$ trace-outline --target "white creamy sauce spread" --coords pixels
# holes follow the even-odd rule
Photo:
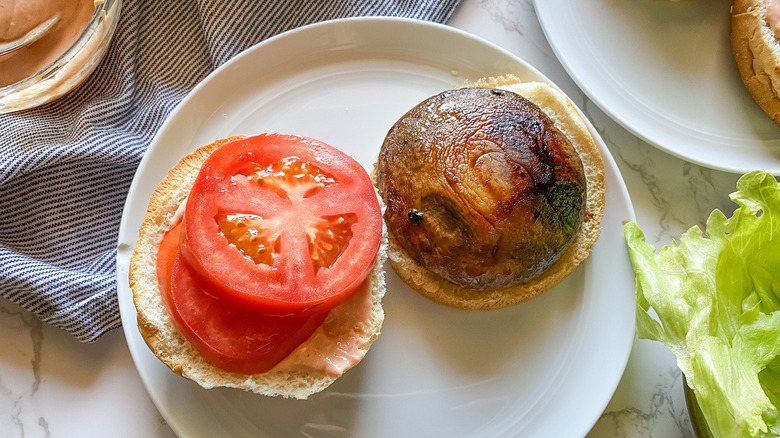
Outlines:
[[[370,284],[366,281],[354,295],[337,307],[332,309],[321,326],[303,343],[296,348],[290,355],[275,366],[269,372],[285,372],[290,371],[313,372],[320,372],[331,377],[337,377],[356,364],[364,357],[366,351],[361,348],[367,343],[368,339],[356,335],[353,331],[358,325],[367,326],[371,314],[373,301]],[[367,330],[354,330],[361,333]]]

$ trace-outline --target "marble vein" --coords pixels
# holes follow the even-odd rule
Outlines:
[[[29,344],[25,346],[15,345],[15,351],[23,357],[29,357],[30,370],[32,374],[32,381],[26,381],[0,376],[0,395],[2,399],[0,412],[7,410],[10,419],[9,423],[16,428],[16,436],[24,437],[33,432],[27,427],[31,424],[26,420],[30,413],[23,407],[28,407],[38,391],[42,382],[41,373],[41,368],[43,337],[43,323],[32,314],[5,306],[0,306],[0,317],[3,325],[12,328],[15,333],[28,333]],[[43,417],[38,417],[37,423],[41,428],[44,437],[49,437],[48,425]],[[5,431],[2,433],[14,433],[11,431]]]
[[[666,437],[695,438],[685,404],[675,403],[675,391],[681,392],[681,371],[675,367],[669,369],[666,374],[658,375],[659,380],[655,384],[655,390],[649,397],[648,408],[632,406],[619,409],[606,411],[599,420],[590,435],[597,433],[601,436],[610,436],[630,438],[646,438],[662,436]]]

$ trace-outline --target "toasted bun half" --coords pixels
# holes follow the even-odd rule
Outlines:
[[[160,293],[156,272],[157,252],[163,236],[175,223],[179,206],[185,201],[203,163],[212,152],[226,143],[243,138],[238,136],[223,139],[199,148],[179,161],[170,171],[154,192],[143,220],[131,260],[129,279],[137,312],[138,328],[146,343],[154,354],[175,373],[193,381],[205,388],[232,387],[264,395],[303,399],[326,388],[342,374],[331,369],[297,359],[309,355],[335,363],[345,353],[340,350],[342,344],[357,345],[361,358],[379,334],[384,317],[381,300],[385,292],[384,264],[387,242],[384,236],[378,255],[364,286],[345,302],[331,311],[320,328],[289,356],[268,372],[254,375],[246,375],[227,372],[205,360],[192,346],[177,328],[167,310]],[[350,314],[350,306],[357,306],[357,300],[367,298],[361,294],[370,294],[371,309],[366,318],[345,325],[336,320]]]
[[[731,39],[735,60],[743,82],[753,98],[763,110],[776,124],[780,125],[780,46],[771,28],[767,25],[766,16],[766,0],[735,0],[731,9],[731,20],[732,28]]]
[[[604,167],[597,145],[575,107],[562,93],[545,83],[522,83],[517,77],[509,76],[488,78],[472,83],[467,83],[464,87],[497,88],[511,91],[524,97],[539,106],[553,122],[556,128],[564,133],[577,152],[583,164],[586,181],[586,199],[583,220],[573,240],[560,258],[535,278],[522,284],[501,289],[475,290],[452,283],[435,274],[413,258],[398,244],[392,230],[388,230],[389,238],[388,256],[392,266],[400,278],[419,293],[435,302],[452,307],[467,310],[490,310],[516,305],[538,296],[559,283],[587,258],[600,233],[600,223],[604,213],[605,193]]]

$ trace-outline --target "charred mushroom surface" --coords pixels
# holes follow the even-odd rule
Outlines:
[[[558,259],[572,241],[582,220],[585,207],[585,175],[579,156],[564,135],[538,107],[518,94],[498,89],[465,88],[447,91],[426,100],[405,114],[390,130],[384,141],[377,164],[377,186],[387,206],[385,217],[391,238],[411,257],[431,271],[452,283],[475,290],[506,288],[527,282],[541,273]]]

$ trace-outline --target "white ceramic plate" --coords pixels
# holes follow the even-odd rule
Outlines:
[[[741,80],[731,51],[730,34],[730,0],[535,0],[536,12],[551,46],[570,75],[591,99],[612,118],[637,136],[678,157],[715,169],[741,173],[758,169],[780,175],[780,129],[760,109],[747,92]]]
[[[296,437],[386,437],[475,436],[572,437],[586,434],[605,408],[623,372],[634,337],[634,281],[624,245],[621,221],[633,218],[632,206],[617,169],[602,142],[609,188],[604,230],[590,258],[557,288],[526,304],[492,312],[462,312],[431,303],[404,285],[389,268],[383,332],[363,361],[323,392],[305,401],[273,399],[229,389],[205,390],[173,374],[152,355],[139,335],[127,277],[129,260],[143,214],[153,189],[178,159],[198,146],[235,133],[252,134],[266,131],[293,133],[319,138],[346,151],[367,167],[371,166],[386,132],[399,116],[425,98],[461,84],[466,79],[512,72],[528,80],[547,80],[535,70],[507,52],[452,28],[400,18],[340,19],[284,33],[245,52],[207,78],[178,107],[156,136],[139,168],[127,200],[118,243],[119,301],[127,341],[139,372],[155,404],[172,428],[182,437]]]

